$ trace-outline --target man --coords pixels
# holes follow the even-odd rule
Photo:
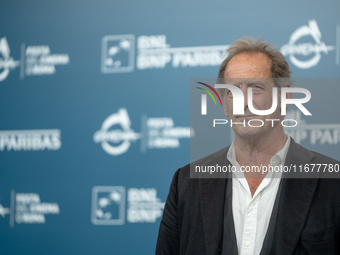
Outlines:
[[[164,210],[159,232],[156,251],[156,255],[171,254],[238,254],[242,255],[259,254],[340,254],[340,179],[308,178],[283,178],[280,173],[276,176],[272,173],[244,173],[239,171],[231,174],[233,178],[205,179],[190,179],[190,164],[176,171],[174,176]],[[245,96],[244,115],[233,115],[233,94],[228,90],[222,92],[225,113],[231,121],[241,123],[250,119],[263,120],[264,126],[254,128],[249,126],[233,125],[235,139],[229,147],[197,161],[194,165],[232,165],[238,170],[246,166],[270,166],[318,164],[340,164],[339,162],[317,153],[308,150],[295,143],[293,139],[284,133],[280,122],[264,121],[266,119],[282,119],[279,107],[268,116],[255,116],[249,107],[259,110],[266,110],[272,107],[272,91],[274,87],[289,86],[290,70],[286,61],[279,51],[261,40],[246,37],[233,43],[228,50],[229,54],[220,67],[219,77],[240,88]],[[270,78],[287,78],[283,84]],[[248,105],[248,96],[252,96],[252,106]],[[249,86],[252,88],[252,95],[247,95]]]

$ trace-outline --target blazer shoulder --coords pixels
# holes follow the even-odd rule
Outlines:
[[[314,151],[312,151],[295,142],[293,138],[291,138],[291,144],[288,151],[287,155],[287,159],[288,161],[297,162],[307,162],[329,164],[340,164],[340,162],[339,161],[322,154]]]
[[[314,162],[332,164],[340,164],[340,161],[337,160],[322,154],[314,151],[310,151],[315,155],[315,158],[313,160]]]
[[[226,157],[228,151],[230,146],[229,146],[220,150],[209,155],[199,159],[195,161],[190,163],[179,169],[177,171],[175,174],[177,173],[179,179],[185,179],[190,178],[190,165],[203,165],[203,166],[213,161],[220,161]]]

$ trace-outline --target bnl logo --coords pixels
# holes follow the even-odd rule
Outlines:
[[[128,72],[132,72],[134,69],[135,37],[131,34],[129,35],[120,35],[104,36],[102,40],[102,48],[101,69],[102,73],[111,73]]]
[[[92,192],[92,205],[91,220],[94,225],[123,225],[125,221],[125,187],[121,186],[94,186]]]

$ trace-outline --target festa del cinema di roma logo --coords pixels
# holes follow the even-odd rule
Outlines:
[[[112,114],[106,118],[102,125],[101,130],[97,131],[94,135],[93,139],[95,143],[100,142],[102,147],[108,154],[113,155],[119,155],[125,153],[129,149],[131,142],[134,142],[140,138],[140,133],[135,133],[133,129],[131,129],[131,121],[125,108],[121,108],[117,113]],[[120,125],[122,129],[112,130],[109,129],[116,125]],[[110,142],[120,145],[115,146],[111,146]]]
[[[12,70],[20,65],[20,61],[12,59],[14,58],[10,56],[10,48],[7,41],[6,37],[2,37],[4,38],[0,38],[0,82],[6,79],[10,72],[10,70]]]
[[[313,67],[317,65],[321,59],[321,53],[328,54],[329,51],[335,50],[335,46],[326,45],[321,39],[322,35],[318,26],[316,20],[310,20],[307,25],[302,26],[295,30],[290,37],[289,42],[281,47],[281,52],[284,56],[288,56],[289,60],[297,67],[303,69],[307,69]],[[310,42],[302,43],[298,41],[306,38],[310,37],[314,40],[314,44]],[[303,60],[296,57],[299,55],[303,57],[301,58],[306,58],[314,53],[314,56],[308,59]]]
[[[101,129],[96,132],[93,137],[93,141],[96,143],[100,143],[104,151],[110,155],[118,156],[128,151],[131,143],[141,140],[141,152],[146,152],[146,149],[155,149],[176,148],[180,147],[180,138],[189,138],[193,136],[194,132],[192,128],[188,127],[175,126],[172,118],[168,117],[152,118],[147,118],[146,115],[142,115],[141,126],[142,131],[138,133],[131,128],[131,121],[127,111],[125,108],[121,108],[116,112],[107,117],[102,124]]]
[[[11,51],[6,37],[2,37],[0,40],[0,82],[4,81],[8,77],[9,73],[19,66],[20,72],[20,80],[23,80],[25,76],[33,76],[52,75],[56,73],[56,66],[61,65],[66,65],[70,63],[70,59],[68,54],[52,54],[49,45],[31,45],[26,47],[25,43],[22,43],[21,47],[20,60],[14,60],[10,55]]]
[[[307,102],[311,99],[311,95],[310,91],[304,88],[290,87],[281,87],[281,115],[286,115],[286,106],[292,104],[296,105],[299,110],[306,115],[313,115],[302,105]],[[244,95],[241,89],[234,85],[228,84],[215,84],[215,88],[224,89],[228,89],[232,93],[233,101],[233,115],[244,115]],[[271,108],[266,110],[262,110],[256,109],[253,105],[253,101],[252,97],[253,93],[253,88],[248,86],[247,91],[248,97],[248,101],[247,101],[250,112],[256,115],[269,115],[273,113],[276,109],[278,104],[278,88],[274,87],[272,91],[272,97],[273,99]],[[207,98],[206,94],[201,94],[201,115],[207,115]],[[250,119],[247,123],[249,127],[260,127],[264,125],[264,120],[258,119]],[[292,119],[285,119],[280,123],[285,127],[294,127],[298,124],[296,120]],[[297,99],[287,98],[287,93],[302,93],[306,97]],[[197,82],[200,84],[205,86],[211,90],[217,97],[222,105],[221,99],[219,95],[215,89],[209,85],[201,82]],[[218,124],[227,124],[229,120],[225,119],[213,119],[213,128]],[[216,106],[217,105],[216,101],[214,97],[208,90],[204,88],[196,87],[208,93],[213,100]],[[243,120],[243,122],[237,122],[233,123],[230,119],[230,125],[242,124],[245,128],[246,124],[246,120]],[[273,127],[275,121],[279,121],[279,119],[266,119],[265,121],[270,121]],[[285,125],[285,122],[294,122],[294,125]],[[252,122],[262,122],[256,125]]]

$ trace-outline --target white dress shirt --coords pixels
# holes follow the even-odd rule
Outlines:
[[[233,173],[232,188],[232,210],[238,250],[238,255],[257,255],[260,253],[267,230],[281,178],[282,173],[276,173],[272,172],[268,173],[259,186],[253,197],[246,179],[243,173],[240,173]],[[290,136],[287,135],[287,140],[283,148],[272,157],[270,162],[271,166],[279,166],[284,164],[290,143]],[[229,162],[239,170],[240,166],[236,159],[234,141],[231,145],[227,155]]]

